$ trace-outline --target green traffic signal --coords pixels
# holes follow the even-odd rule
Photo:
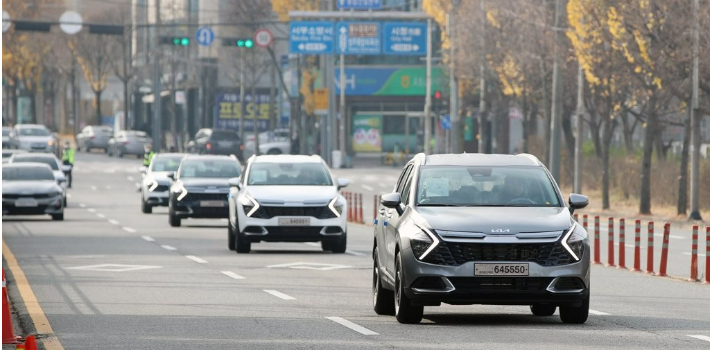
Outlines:
[[[189,38],[185,38],[187,37],[181,39],[181,45],[184,46],[188,46],[189,44],[189,40],[190,42]]]
[[[173,38],[173,45],[178,46],[188,46],[190,42],[190,39],[186,37],[177,37]]]
[[[236,46],[241,47],[248,48],[252,48],[254,44],[252,39],[238,39],[236,42]]]

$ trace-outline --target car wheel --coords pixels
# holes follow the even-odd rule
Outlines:
[[[141,209],[142,213],[147,214],[151,214],[152,212],[152,206],[147,203],[144,199],[145,198],[141,197]]]
[[[379,315],[395,315],[394,304],[394,299],[393,292],[384,288],[381,282],[381,277],[379,272],[378,249],[375,247],[373,263],[373,282],[372,286],[373,300],[373,310]]]
[[[279,149],[271,149],[266,153],[269,155],[277,155],[282,154],[281,150]]]
[[[175,215],[174,210],[172,205],[169,205],[169,223],[171,227],[180,227],[181,225],[181,219]]]
[[[589,310],[589,294],[584,299],[581,306],[576,307],[564,306],[560,306],[560,317],[563,323],[576,324],[584,324],[588,318]]]
[[[331,242],[329,246],[330,246],[330,250],[334,253],[336,253],[340,254],[345,253],[347,245],[347,233],[344,232],[340,240],[335,242]]]
[[[241,232],[235,232],[235,248],[236,252],[241,254],[244,253],[249,253],[251,249],[251,242],[247,240]]]
[[[542,304],[535,304],[530,306],[530,309],[534,316],[551,316],[555,313],[556,309],[556,305]]]
[[[119,148],[117,148],[116,153],[117,157],[121,158],[123,157],[123,153],[121,149]]]
[[[321,246],[323,251],[330,251],[332,250],[332,246],[331,242],[327,241],[321,241]]]
[[[67,197],[65,196],[63,200],[63,205],[66,209],[67,205]]]
[[[228,238],[228,249],[232,251],[236,249],[235,237],[234,230],[233,230],[231,222],[228,222],[228,228],[227,232]]]
[[[51,216],[52,220],[57,221],[62,221],[64,220],[64,216],[62,212],[61,214],[52,214]]]
[[[422,320],[423,314],[423,306],[418,306],[412,305],[411,301],[404,293],[403,269],[401,259],[401,254],[398,252],[396,256],[396,265],[395,288],[394,294],[395,314],[397,321],[404,324],[417,324]]]

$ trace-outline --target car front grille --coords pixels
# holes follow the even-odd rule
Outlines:
[[[320,231],[324,228],[321,226],[316,227],[312,226],[305,226],[301,227],[297,226],[292,227],[282,226],[268,226],[264,227],[267,231],[269,235],[280,236],[285,236],[290,235],[297,236],[301,235],[310,236],[320,236]]]
[[[269,219],[276,217],[286,217],[290,216],[311,217],[319,219],[329,219],[337,217],[327,206],[311,207],[286,207],[264,206],[260,206],[259,209],[250,216],[254,218]]]
[[[165,192],[169,190],[169,186],[167,185],[159,185],[151,192]]]
[[[448,277],[449,281],[454,285],[456,292],[481,292],[485,293],[496,292],[544,292],[553,279],[550,277]]]
[[[3,194],[2,197],[4,199],[10,199],[27,198],[40,199],[49,198],[55,196],[45,193],[38,193],[34,194],[25,195],[11,194]]]
[[[434,264],[455,266],[470,262],[500,261],[511,262],[527,262],[536,263],[542,266],[553,266],[569,264],[575,261],[564,249],[559,243],[520,244],[480,243],[458,243],[441,241],[439,245],[429,254],[424,259],[425,262]]]

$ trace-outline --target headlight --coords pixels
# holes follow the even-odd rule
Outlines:
[[[410,239],[410,245],[414,254],[417,259],[422,260],[433,250],[439,245],[440,241],[437,236],[427,229],[417,225],[415,226],[420,230],[414,234]]]
[[[155,178],[151,178],[150,181],[149,188],[148,188],[150,192],[153,192],[159,185]]]
[[[53,146],[54,144],[54,140],[50,140],[47,142],[48,146]]]
[[[565,233],[561,243],[564,247],[576,261],[580,261],[583,254],[584,246],[584,241],[587,237],[585,230],[577,230],[577,223],[574,223],[570,229]]]
[[[240,202],[242,204],[244,212],[247,217],[251,217],[259,208],[260,206],[256,200],[252,197],[248,195],[245,194],[245,195],[241,197]]]
[[[181,201],[186,195],[187,197],[188,192],[187,190],[181,182],[174,190],[173,188],[173,192],[177,194],[180,193],[180,194],[177,198],[178,201]]]
[[[337,196],[331,200],[328,206],[331,211],[337,216],[335,217],[340,217],[343,212],[344,208],[344,204],[342,203],[338,203],[338,201],[339,197]]]

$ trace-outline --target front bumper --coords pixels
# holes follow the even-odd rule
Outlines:
[[[182,219],[187,218],[229,218],[229,208],[227,200],[227,194],[220,194],[219,199],[212,194],[190,193],[187,197],[179,201],[174,196],[172,200],[174,215]],[[221,206],[215,206],[216,203],[222,203]],[[205,202],[210,202],[209,206],[205,205]]]
[[[169,206],[169,191],[155,191],[151,192],[145,189],[144,201],[145,199],[146,203],[152,206]]]
[[[538,303],[560,305],[579,306],[589,294],[590,280],[589,247],[585,246],[585,254],[579,262],[556,266],[542,266],[533,262],[529,262],[529,276],[521,277],[492,277],[474,276],[474,261],[457,266],[449,266],[424,263],[415,258],[411,249],[401,251],[404,271],[404,292],[416,305],[437,305],[441,303],[466,305],[475,304],[510,305],[529,305]],[[496,262],[486,261],[480,263],[521,263],[504,261]]]
[[[57,196],[49,198],[36,198],[37,206],[27,207],[17,207],[16,203],[18,199],[2,199],[2,215],[41,215],[62,214],[64,209],[63,204],[63,196]]]
[[[307,226],[285,226],[279,225],[279,218],[289,218],[287,217],[274,217],[267,219],[250,218],[240,213],[239,224],[239,229],[250,242],[309,242],[332,241],[340,241],[347,231],[347,225],[344,217],[325,219],[318,219],[310,216],[310,224]]]

